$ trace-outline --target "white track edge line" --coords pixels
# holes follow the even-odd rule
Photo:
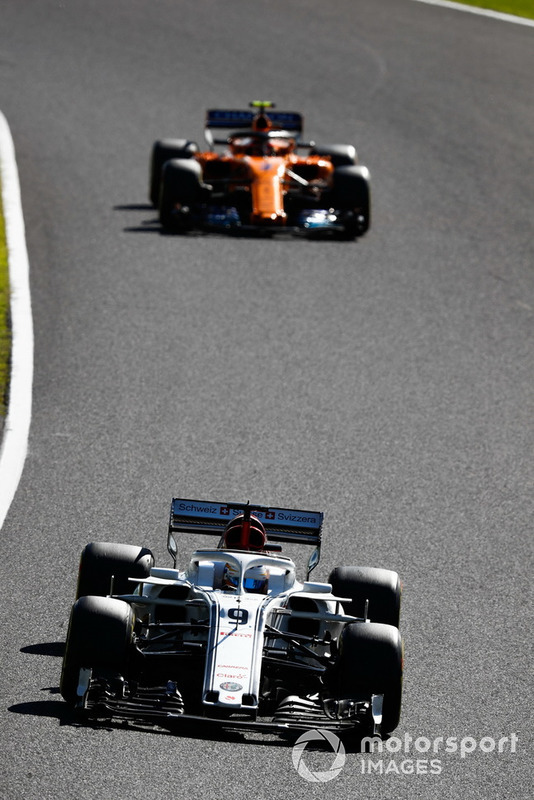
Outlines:
[[[0,170],[10,284],[11,344],[11,369],[8,407],[0,453],[0,530],[3,525],[19,484],[27,454],[32,405],[33,365],[33,328],[29,274],[29,262],[26,245],[19,179],[15,156],[15,150],[9,126],[5,117],[0,110]]]
[[[498,20],[530,27],[534,27],[534,20],[513,15],[482,8],[470,6],[448,0],[412,0],[412,1],[441,7],[487,17]]]

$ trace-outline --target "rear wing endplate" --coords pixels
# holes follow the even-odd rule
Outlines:
[[[176,545],[173,534],[178,533],[213,535],[222,536],[229,521],[242,512],[250,513],[259,519],[265,527],[268,542],[287,543],[311,545],[316,548],[310,559],[309,572],[318,564],[321,544],[321,532],[324,515],[322,512],[290,509],[234,503],[225,503],[174,498],[171,503],[168,550],[175,558],[176,552]]]

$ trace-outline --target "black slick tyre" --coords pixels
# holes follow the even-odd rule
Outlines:
[[[401,712],[403,668],[403,643],[398,629],[392,626],[375,623],[354,623],[346,626],[341,635],[339,654],[334,684],[334,691],[339,698],[359,698],[373,694],[382,694],[384,698],[381,730],[383,734],[392,732],[398,726]]]
[[[366,233],[370,227],[371,217],[371,196],[369,171],[365,166],[342,166],[334,170],[332,178],[332,188],[328,198],[330,206],[340,213],[345,219],[345,238],[353,239]]]
[[[349,598],[351,602],[343,603],[344,610],[347,614],[357,617],[363,618],[365,614],[365,605],[368,600],[368,617],[372,622],[381,623],[398,627],[400,619],[401,595],[401,586],[399,575],[394,571],[380,568],[349,566],[336,568],[330,573],[329,580],[334,594],[340,597]]]
[[[77,600],[72,609],[70,618],[60,684],[61,695],[69,704],[76,704],[78,698],[77,691],[80,669],[89,668],[107,675],[119,674],[124,676],[128,672],[129,653],[132,641],[134,620],[134,614],[129,604],[123,601],[107,597],[84,596]]]
[[[106,596],[112,594],[128,594],[133,592],[135,585],[129,578],[140,579],[149,577],[151,567],[155,564],[152,552],[148,548],[125,544],[94,542],[87,545],[82,552],[80,562],[76,598],[88,595]]]
[[[165,163],[162,174],[159,202],[159,215],[161,224],[165,229],[183,232],[191,228],[191,208],[200,202],[204,195],[206,188],[202,181],[202,170],[200,165],[196,160],[173,159]]]
[[[357,165],[357,154],[354,145],[338,144],[327,144],[325,145],[314,145],[310,150],[310,155],[325,157],[329,158],[334,167]]]
[[[198,145],[194,142],[184,139],[175,139],[167,138],[155,142],[152,149],[150,164],[149,185],[149,197],[153,206],[158,207],[160,191],[161,175],[164,164],[168,161],[176,158],[185,159],[192,158],[199,150]]]

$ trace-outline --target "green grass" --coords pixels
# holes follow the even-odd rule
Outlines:
[[[1,195],[0,198],[0,419],[5,418],[9,381],[11,339],[9,317],[10,299],[8,266],[4,219],[2,211]]]
[[[468,5],[523,17],[534,19],[534,5],[533,0],[459,0],[459,2]]]

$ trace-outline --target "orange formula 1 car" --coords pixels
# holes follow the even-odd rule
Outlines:
[[[326,235],[351,240],[366,233],[370,224],[370,178],[368,168],[357,164],[356,149],[351,145],[319,145],[301,142],[303,119],[300,113],[275,111],[273,103],[251,102],[252,110],[209,110],[206,117],[205,136],[209,149],[202,153],[195,142],[183,139],[162,139],[154,143],[151,157],[149,194],[152,203],[158,208],[160,221],[165,229],[179,233],[195,230],[216,230],[230,233],[251,232],[273,233],[286,231],[314,236]],[[214,138],[212,131],[224,129],[233,131],[223,138]],[[297,149],[308,149],[308,155],[297,155]]]

